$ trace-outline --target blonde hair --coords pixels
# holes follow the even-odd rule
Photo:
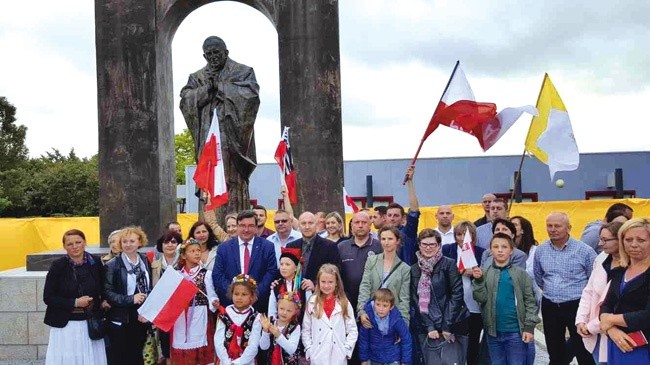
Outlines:
[[[121,229],[119,233],[118,233],[116,246],[119,251],[122,251],[122,245],[121,240],[133,234],[139,237],[138,238],[140,243],[139,248],[146,246],[148,240],[146,234],[141,227],[137,226],[131,226]]]
[[[338,234],[339,234],[339,237],[344,237],[345,235],[345,226],[344,221],[342,217],[338,212],[334,211],[329,213],[328,213],[325,218],[326,222],[329,218],[334,218],[338,222],[340,226]]]
[[[335,276],[336,285],[334,290],[334,294],[342,309],[343,316],[350,318],[350,313],[348,313],[348,309],[349,301],[344,291],[343,283],[341,277],[338,267],[332,264],[323,264],[319,269],[316,280],[317,283],[315,287],[314,294],[315,299],[314,308],[314,313],[316,317],[320,319],[324,312],[324,301],[325,295],[320,290],[319,281],[322,274],[329,274]]]
[[[623,267],[627,267],[630,263],[630,259],[628,254],[625,250],[624,241],[625,234],[630,230],[636,228],[645,228],[650,236],[650,220],[646,218],[635,218],[625,222],[620,228],[618,232],[619,248],[619,255],[620,265]]]

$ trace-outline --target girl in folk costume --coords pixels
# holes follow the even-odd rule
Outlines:
[[[182,275],[188,280],[192,282],[199,288],[199,292],[195,295],[187,309],[177,319],[171,332],[171,351],[170,356],[172,365],[197,365],[214,364],[214,346],[213,337],[215,332],[213,311],[214,313],[219,302],[213,286],[211,272],[201,265],[201,247],[198,240],[190,239],[179,246],[180,256],[178,267]]]
[[[300,345],[301,327],[298,322],[301,304],[300,296],[294,292],[285,292],[278,297],[277,302],[277,321],[262,315],[261,320],[263,332],[260,342],[260,347],[263,351],[270,349],[266,364],[271,365],[298,365],[301,354]]]
[[[233,303],[224,309],[220,308],[215,336],[216,353],[221,365],[253,365],[258,351],[262,326],[258,313],[253,309],[252,305],[256,299],[255,295],[257,285],[255,280],[247,275],[241,274],[233,279],[228,291]]]
[[[305,355],[312,365],[326,364],[343,365],[350,359],[358,336],[358,332],[353,309],[345,294],[339,270],[334,264],[323,264],[318,272],[316,288],[314,294],[308,301],[304,315],[301,338],[305,349]]]
[[[288,292],[294,292],[298,295],[302,302],[306,302],[305,292],[300,289],[302,278],[302,272],[300,259],[301,255],[301,250],[297,248],[282,248],[279,263],[279,270],[281,277],[272,284],[272,289],[270,294],[268,312],[267,310],[268,318],[278,318],[277,312],[278,306],[277,298]],[[310,292],[306,294],[312,294]]]

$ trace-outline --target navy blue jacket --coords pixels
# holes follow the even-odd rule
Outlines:
[[[279,274],[276,260],[274,244],[269,241],[259,237],[254,237],[249,266],[249,270],[248,274],[257,281],[257,301],[254,306],[257,311],[262,313],[266,313],[268,309],[268,300],[270,293],[270,287],[272,282]],[[222,243],[217,246],[217,254],[212,274],[213,285],[223,307],[232,303],[227,294],[230,285],[234,277],[242,273],[240,261],[239,242],[237,236]]]
[[[389,326],[387,335],[383,335],[378,328],[373,307],[373,301],[368,301],[364,307],[373,326],[372,330],[359,325],[359,360],[362,362],[371,360],[372,362],[385,363],[398,362],[402,364],[411,364],[412,356],[412,338],[409,329],[397,308],[393,307],[389,313]]]
[[[410,209],[406,215],[406,225],[400,226],[399,228],[401,235],[401,244],[397,253],[398,257],[404,262],[410,266],[417,262],[415,254],[418,249],[417,236],[420,212],[418,211],[411,211]]]
[[[450,258],[457,262],[458,258],[458,254],[457,250],[458,246],[457,244],[447,244],[442,246],[442,252],[443,256]],[[484,253],[485,249],[477,246],[473,246],[476,260],[479,266],[480,266],[483,253]]]

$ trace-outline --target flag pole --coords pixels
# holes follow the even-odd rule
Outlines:
[[[513,190],[511,195],[510,200],[508,207],[507,216],[510,216],[510,212],[512,208],[515,193],[517,184],[521,179],[521,173],[523,166],[525,156],[527,151],[527,147],[525,145],[520,161],[516,176],[515,178]],[[540,101],[543,88],[548,75],[546,72],[539,92],[537,101],[536,106],[538,106]],[[531,121],[525,142],[526,143],[531,132],[532,123],[535,116],[531,117]]]
[[[457,69],[458,69],[460,61],[457,60],[451,75],[446,85],[440,98],[439,102],[436,106],[436,110],[442,99],[447,91],[454,76]],[[409,166],[414,166],[418,157],[424,142],[427,138],[423,136],[421,140],[414,156]],[[403,179],[402,185],[405,185],[408,179],[408,174],[405,174],[404,181]],[[435,109],[434,114],[435,116]],[[427,128],[428,130],[428,125]],[[426,134],[426,129],[425,132]]]
[[[525,156],[527,151],[525,147],[524,150],[522,154],[517,172],[515,179],[513,188],[512,192],[508,206],[507,216],[509,217],[510,216],[510,212],[513,204],[515,192],[516,192],[518,183],[521,179],[521,173],[524,161]]]

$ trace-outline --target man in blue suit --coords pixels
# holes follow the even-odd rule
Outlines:
[[[212,275],[212,279],[221,304],[225,306],[232,303],[227,294],[228,288],[234,277],[242,273],[247,274],[257,281],[257,300],[253,306],[258,312],[267,313],[270,290],[270,285],[279,273],[276,261],[274,246],[270,241],[256,236],[257,230],[257,217],[253,211],[247,210],[239,213],[237,217],[237,230],[238,236],[225,241],[218,246],[216,259]]]

